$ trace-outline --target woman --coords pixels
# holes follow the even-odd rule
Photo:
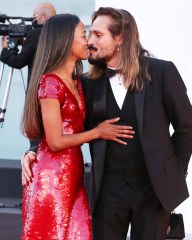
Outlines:
[[[97,138],[101,138],[116,141],[122,144],[125,143],[116,137],[131,138],[130,131],[130,127],[119,126],[112,124],[118,121],[118,118],[105,121],[92,130],[84,132],[85,106],[84,97],[79,77],[82,73],[82,65],[80,60],[85,60],[88,56],[87,43],[85,27],[77,16],[69,14],[61,14],[51,18],[44,24],[40,38],[35,59],[32,75],[25,104],[22,126],[23,133],[30,139],[41,138],[37,153],[37,163],[33,165],[33,181],[24,187],[22,203],[22,240],[35,240],[39,239],[46,240],[67,240],[71,239],[92,240],[90,214],[83,181],[84,175],[84,167],[82,154],[80,146],[84,143]]]

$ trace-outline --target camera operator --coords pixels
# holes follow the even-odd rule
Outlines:
[[[37,5],[33,12],[33,23],[32,21],[33,30],[29,31],[24,42],[23,42],[21,51],[20,52],[16,51],[10,51],[8,48],[8,42],[7,36],[3,36],[2,39],[2,50],[0,58],[1,61],[6,64],[13,68],[20,69],[26,66],[28,66],[28,71],[27,88],[29,83],[31,73],[36,50],[39,38],[43,24],[51,17],[55,15],[56,15],[56,11],[53,5],[49,3],[42,3],[38,5]],[[22,38],[21,41],[22,43]]]

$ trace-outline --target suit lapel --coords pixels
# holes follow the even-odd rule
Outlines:
[[[107,80],[104,76],[99,79],[95,81],[94,85],[93,106],[93,117],[95,124],[97,124],[105,120],[106,120],[106,104]],[[94,174],[95,180],[94,178],[95,183],[96,193],[96,199],[100,188],[103,175],[103,171],[105,159],[106,144],[106,140],[98,139],[97,139],[93,141],[93,149],[94,163],[93,161],[94,169]]]
[[[97,123],[99,123],[106,119],[106,98],[107,84],[107,80],[104,76],[97,80],[95,80],[94,92],[93,101],[93,109],[94,121]]]
[[[146,87],[146,81],[144,81],[143,86],[143,87],[142,91],[138,92],[135,91],[134,94],[135,108],[136,112],[136,116],[139,130],[140,136],[141,136],[143,125],[143,112],[144,102]]]

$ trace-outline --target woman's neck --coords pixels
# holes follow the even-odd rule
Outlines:
[[[52,72],[57,75],[62,79],[68,82],[71,81],[72,81],[72,74],[74,70],[75,64],[76,63],[72,62],[68,61],[68,62],[54,71]]]

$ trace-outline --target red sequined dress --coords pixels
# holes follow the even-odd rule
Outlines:
[[[73,147],[56,152],[51,151],[47,143],[45,136],[43,136],[37,151],[37,162],[33,166],[33,173],[34,177],[31,183],[23,188],[22,211],[22,240],[92,240],[92,235],[91,224],[89,207],[84,185],[84,167],[83,158],[80,146]],[[53,74],[45,74],[41,80],[38,95],[40,99],[45,98],[59,99],[62,119],[62,126],[63,134],[70,134],[84,132],[85,107],[84,96],[82,90],[81,82],[78,79],[77,85],[81,101],[80,107],[75,97],[61,79],[57,76]]]

